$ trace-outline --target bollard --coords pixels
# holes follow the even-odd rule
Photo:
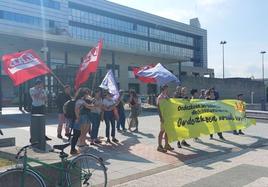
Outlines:
[[[38,142],[38,144],[34,146],[33,147],[40,150],[45,151],[46,151],[46,147],[45,132],[45,115],[41,114],[32,114],[31,118],[30,135],[30,141],[31,143]]]

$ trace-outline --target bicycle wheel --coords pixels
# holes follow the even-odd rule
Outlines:
[[[93,155],[88,154],[84,155],[80,155],[73,159],[68,166],[68,171],[66,174],[66,178],[70,186],[75,187],[98,186],[102,186],[106,187],[107,185],[107,176],[106,169],[102,161],[102,160]]]
[[[29,186],[38,187],[46,187],[45,183],[41,177],[38,174],[31,170],[27,169],[24,174],[24,178],[22,178],[23,174],[23,169],[21,168],[17,168],[15,169],[11,169],[4,172],[0,174],[0,183],[2,187],[2,185],[5,187],[31,187]],[[21,184],[23,179],[24,179],[24,183],[23,185]]]

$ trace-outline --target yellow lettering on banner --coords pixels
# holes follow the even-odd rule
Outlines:
[[[237,100],[216,100],[218,101],[210,100],[194,99],[190,100],[180,99],[164,99],[160,101],[160,110],[164,120],[164,128],[168,136],[170,142],[178,140],[200,137],[200,136],[205,135],[214,134],[220,132],[237,130],[241,129],[245,129],[251,125],[256,125],[256,120],[246,118],[245,111],[245,103],[241,101]]]

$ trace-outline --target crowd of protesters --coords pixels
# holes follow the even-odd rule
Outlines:
[[[123,97],[124,91],[122,90],[119,91],[119,97],[115,99],[113,95],[106,90],[97,89],[93,92],[87,88],[79,88],[76,92],[74,98],[71,98],[69,89],[70,85],[65,85],[63,93],[59,94],[56,100],[59,114],[57,137],[59,138],[63,138],[62,133],[63,126],[65,123],[65,136],[69,138],[72,132],[71,145],[71,154],[78,154],[80,149],[88,145],[87,142],[87,134],[90,134],[90,145],[100,144],[102,142],[99,138],[99,129],[101,121],[104,121],[106,128],[105,132],[106,142],[107,144],[112,142],[117,143],[120,141],[116,138],[116,130],[123,133],[127,131],[126,125],[125,102]],[[132,132],[138,132],[138,117],[140,109],[140,101],[135,91],[130,89],[128,102],[130,109],[128,124],[128,130]],[[74,115],[67,115],[68,107],[72,107],[70,101],[74,102]]]
[[[91,135],[89,141],[90,145],[99,144],[103,142],[99,139],[99,129],[101,121],[105,122],[106,129],[105,131],[106,143],[110,144],[111,142],[118,143],[119,141],[116,137],[116,131],[123,133],[127,131],[127,129],[131,132],[138,132],[139,123],[138,118],[141,111],[141,102],[135,90],[129,90],[129,98],[127,101],[123,98],[124,90],[119,90],[119,96],[115,98],[108,90],[97,89],[92,92],[89,88],[79,88],[73,98],[71,95],[71,89],[70,85],[65,85],[62,92],[57,95],[56,103],[58,110],[58,120],[57,137],[63,139],[62,132],[64,126],[65,136],[71,140],[71,154],[74,155],[79,153],[81,148],[88,146],[87,139],[87,134]],[[164,152],[175,150],[168,142],[168,138],[164,128],[164,121],[159,108],[159,103],[161,99],[176,98],[185,99],[187,100],[192,99],[219,100],[219,93],[213,88],[200,90],[200,92],[196,89],[192,89],[188,95],[188,88],[181,86],[177,86],[171,97],[168,92],[168,86],[166,85],[161,87],[161,92],[157,98],[156,103],[158,107],[160,120],[160,131],[158,137],[158,144],[157,151]],[[40,79],[37,79],[34,87],[30,89],[30,93],[32,100],[32,114],[45,114],[45,104],[47,100],[43,83]],[[182,149],[182,146],[188,147],[192,146],[184,140],[177,142],[177,147]],[[128,103],[130,110],[128,120],[126,120],[125,107],[124,108],[125,102]],[[244,134],[241,130],[237,131],[233,131],[234,135]],[[220,139],[225,140],[221,131],[218,135]],[[237,97],[238,100],[243,100],[243,95],[239,94]],[[198,138],[194,138],[194,141],[202,141]],[[213,139],[213,134],[211,134],[209,139]],[[163,147],[162,143],[163,138],[165,142]],[[46,136],[46,140],[52,140]],[[126,122],[128,122],[128,127],[126,127]]]

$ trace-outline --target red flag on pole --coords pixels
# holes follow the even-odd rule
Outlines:
[[[2,57],[3,64],[3,68],[5,72],[12,80],[14,85],[17,86],[29,80],[34,78],[51,72],[51,71],[47,66],[40,58],[32,49],[24,51],[10,54],[7,54]]]
[[[137,67],[133,68],[133,72],[136,77],[141,81],[145,83],[156,83],[156,82],[155,78],[147,77],[143,77],[137,76],[138,72],[150,69],[156,66],[154,64],[150,64],[152,65],[149,65],[141,67]]]
[[[83,58],[82,63],[81,63],[78,71],[77,72],[75,80],[75,89],[77,90],[80,86],[80,85],[88,80],[90,73],[98,71],[97,70],[97,66],[98,68],[99,61],[101,54],[103,42],[102,41],[99,41],[97,46],[91,49],[88,54],[84,57]]]

